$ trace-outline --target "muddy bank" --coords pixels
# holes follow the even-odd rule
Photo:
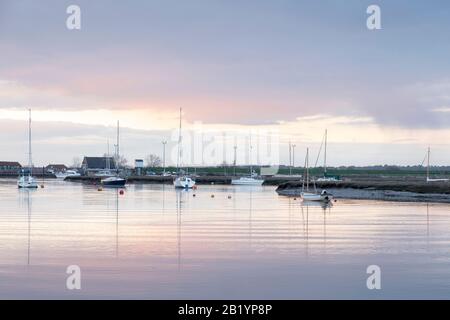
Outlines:
[[[378,179],[374,181],[351,181],[327,182],[317,183],[318,190],[325,189],[333,194],[337,198],[376,200],[393,201],[424,202],[429,202],[450,203],[450,182],[440,182],[428,183],[414,179],[398,181]],[[287,182],[279,186],[276,191],[279,195],[294,196],[299,196],[302,189],[302,182]]]

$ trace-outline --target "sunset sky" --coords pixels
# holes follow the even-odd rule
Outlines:
[[[50,162],[71,164],[73,157],[98,156],[106,152],[108,138],[113,144],[116,120],[122,121],[121,150],[129,162],[152,153],[162,155],[161,140],[169,140],[169,149],[175,147],[179,107],[183,108],[183,127],[187,132],[200,126],[210,134],[235,139],[241,153],[247,149],[246,137],[270,134],[276,135],[277,155],[281,163],[288,163],[288,141],[296,144],[296,164],[301,166],[307,145],[315,158],[325,129],[329,130],[329,165],[360,165],[383,164],[419,165],[429,144],[432,148],[433,165],[450,165],[450,3],[446,1],[370,1],[358,0],[336,1],[267,0],[111,1],[26,1],[0,0],[0,160],[27,162],[27,108],[33,109],[33,156],[35,165],[44,165]],[[381,7],[382,30],[367,30],[367,6],[374,3]],[[73,3],[81,7],[81,30],[68,30],[66,8]],[[213,161],[221,164],[223,157]]]

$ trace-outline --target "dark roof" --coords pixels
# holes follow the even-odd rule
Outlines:
[[[20,163],[19,162],[5,161],[0,161],[0,166],[14,166],[21,167]]]
[[[46,169],[54,169],[65,170],[69,168],[66,165],[62,164],[50,164],[46,166]]]
[[[108,157],[84,157],[83,162],[83,166],[87,169],[106,169],[107,167],[107,161]],[[111,169],[116,169],[115,164],[115,162],[113,157],[109,157],[110,170]]]

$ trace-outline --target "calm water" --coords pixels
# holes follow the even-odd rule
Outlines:
[[[47,181],[44,189],[32,191],[17,190],[14,180],[0,180],[0,298],[149,298],[153,299],[190,298],[226,299],[379,298],[450,298],[450,205],[341,200],[325,210],[319,206],[302,206],[300,201],[276,195],[274,187],[201,186],[195,191],[176,191],[169,185],[130,185],[122,196],[115,190],[97,191],[96,187],[58,181]],[[66,267],[77,264],[82,269],[82,290],[66,290]],[[366,267],[373,264],[379,265],[382,271],[381,290],[368,290],[366,286]]]

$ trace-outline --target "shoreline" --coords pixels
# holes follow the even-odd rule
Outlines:
[[[422,194],[409,192],[386,190],[362,190],[347,188],[343,188],[339,189],[327,189],[327,191],[331,193],[335,199],[367,200],[387,201],[396,202],[408,202],[431,203],[450,203],[450,195],[444,194]],[[296,197],[300,196],[301,189],[292,189],[290,190],[276,191],[280,196]]]
[[[409,202],[421,202],[450,203],[450,183],[446,182],[433,182],[427,183],[421,180],[414,179],[396,180],[381,179],[379,178],[371,181],[367,179],[358,181],[321,182],[316,184],[318,190],[325,189],[332,194],[337,199],[375,200],[386,201]],[[302,183],[296,182],[287,182],[279,186],[276,191],[279,195],[286,196],[300,196],[302,189]]]
[[[130,176],[126,177],[127,183],[138,184],[172,184],[176,176]],[[215,184],[220,185],[231,185],[231,180],[241,177],[239,176],[210,176],[206,175],[204,176],[193,176],[196,182],[196,184],[201,185]],[[295,182],[300,179],[297,177],[278,177],[275,176],[271,177],[264,177],[264,185],[278,186],[279,185],[288,182]],[[93,176],[81,176],[79,177],[67,177],[65,181],[85,183],[99,183],[102,178]]]

